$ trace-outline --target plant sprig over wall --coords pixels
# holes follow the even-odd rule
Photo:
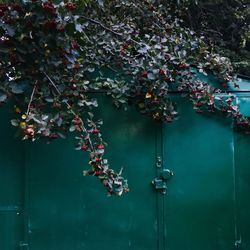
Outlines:
[[[89,170],[84,171],[84,175],[93,175],[100,179],[109,195],[119,195],[129,190],[121,171],[117,172],[110,168],[104,156],[106,145],[102,138],[101,129],[102,121],[94,118],[92,110],[98,108],[98,102],[88,93],[94,90],[105,91],[111,95],[116,106],[135,105],[140,112],[162,122],[173,122],[177,116],[176,107],[167,91],[174,88],[186,92],[195,109],[199,114],[205,111],[222,113],[234,119],[238,128],[249,132],[249,119],[241,114],[231,95],[216,95],[222,91],[213,88],[206,83],[196,80],[189,64],[196,64],[201,73],[214,72],[225,88],[228,81],[233,80],[233,72],[229,60],[216,54],[211,53],[201,37],[196,36],[191,30],[182,27],[182,21],[171,15],[168,7],[148,1],[116,0],[104,2],[100,0],[96,1],[33,1],[10,1],[0,4],[0,103],[14,100],[14,114],[11,123],[18,128],[23,139],[34,140],[45,138],[50,141],[60,137],[64,138],[68,131],[74,132],[77,142],[77,149],[90,152]],[[112,73],[112,79],[105,77],[106,70]]]

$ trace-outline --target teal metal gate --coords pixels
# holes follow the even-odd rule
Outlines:
[[[0,135],[1,142],[0,167],[0,250],[11,250],[18,249],[19,244],[22,243],[24,235],[24,194],[25,170],[24,149],[20,140],[14,138],[14,129],[10,125],[10,120],[9,113],[6,112],[9,107],[5,109],[0,109],[0,114],[2,118],[0,128],[1,128]]]
[[[0,250],[97,250],[101,249],[108,250],[211,250],[250,249],[250,202],[248,198],[250,187],[250,137],[233,132],[231,122],[211,115],[196,115],[190,104],[181,99],[180,94],[172,94],[179,104],[179,109],[182,114],[179,120],[171,124],[161,125],[139,115],[133,110],[121,112],[112,108],[107,98],[100,94],[100,104],[104,121],[104,138],[108,138],[107,157],[114,168],[124,167],[124,173],[129,180],[130,192],[121,197],[106,197],[102,185],[93,177],[82,177],[82,170],[87,168],[88,156],[71,149],[75,143],[74,139],[56,141],[48,145],[41,142],[25,143],[13,138],[14,131],[6,118],[2,121],[0,134],[3,147],[0,156]],[[245,93],[236,93],[243,112],[250,112],[250,96]],[[2,116],[7,117],[6,110],[0,110]],[[175,175],[171,177],[171,170]]]
[[[82,177],[82,170],[87,168],[88,156],[73,150],[75,140],[65,141],[59,141],[50,145],[38,144],[30,145],[27,161],[29,171],[30,189],[29,199],[30,240],[29,244],[31,249],[41,250],[96,249],[124,249],[151,250],[157,247],[158,234],[156,198],[150,184],[151,180],[155,175],[155,132],[151,122],[147,119],[136,119],[135,112],[122,112],[115,110],[105,102],[106,98],[100,97],[100,106],[106,111],[102,113],[105,124],[103,129],[106,133],[103,138],[109,138],[107,157],[110,161],[111,166],[117,169],[124,167],[126,177],[129,179],[131,192],[121,197],[107,197],[102,186],[95,177]]]

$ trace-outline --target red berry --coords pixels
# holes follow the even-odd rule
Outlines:
[[[77,69],[77,71],[80,67],[80,65],[81,64],[77,63],[73,65],[73,69]]]
[[[73,124],[76,125],[80,125],[82,123],[81,119],[77,116],[73,119]]]
[[[92,134],[99,134],[100,132],[101,131],[97,129],[93,129],[92,132]]]
[[[104,145],[100,144],[101,145],[97,145],[97,149],[104,149]]]
[[[8,5],[6,4],[0,4],[0,12],[4,13],[5,12],[8,10]]]
[[[103,173],[101,171],[95,171],[94,176],[99,176]]]
[[[50,1],[46,2],[43,4],[43,9],[47,12],[49,12],[53,14],[55,13],[55,8],[52,2]]]
[[[82,145],[81,148],[82,151],[86,151],[88,148],[88,146],[86,145]]]
[[[125,42],[123,45],[123,49],[125,49],[125,50],[129,47],[128,43]]]
[[[44,25],[46,26],[44,27],[47,27],[49,29],[56,29],[56,25],[57,27],[55,20],[49,20],[47,21],[46,21]]]
[[[160,75],[165,75],[165,71],[162,69],[160,69],[159,72]]]
[[[100,158],[98,156],[95,160],[95,162],[101,162],[103,160]]]
[[[73,49],[77,49],[79,47],[76,41],[71,41],[71,48]]]
[[[12,10],[14,10],[18,12],[22,12],[23,9],[22,8],[19,4],[14,4],[10,7],[12,7]]]
[[[167,116],[166,118],[166,122],[170,123],[173,122],[173,118],[171,116]]]
[[[33,137],[35,133],[33,126],[29,126],[31,125],[27,126],[26,131],[25,130],[26,135],[30,136],[28,137]]]
[[[69,2],[65,4],[65,8],[69,11],[72,11],[76,9],[76,4],[71,2]]]
[[[57,29],[59,32],[64,33],[65,31],[65,27],[62,25],[57,28]]]
[[[155,8],[152,4],[149,8],[149,10],[154,11],[155,9]]]
[[[164,80],[168,82],[171,82],[171,78],[169,77],[165,77]]]
[[[125,55],[126,53],[124,49],[122,48],[120,51],[121,55]]]
[[[143,77],[147,77],[148,73],[147,71],[143,71],[142,73],[141,71],[141,76]]]
[[[180,69],[184,69],[188,68],[188,65],[183,63],[181,64],[179,64],[178,67]]]

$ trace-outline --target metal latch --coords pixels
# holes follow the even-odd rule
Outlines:
[[[28,250],[29,248],[29,247],[28,243],[21,241],[19,244],[20,250]]]
[[[240,238],[239,240],[236,240],[235,243],[235,249],[241,249],[242,242]]]
[[[161,177],[163,180],[167,180],[171,178],[173,176],[173,172],[171,170],[167,169],[163,169],[161,173]]]
[[[152,180],[152,183],[154,187],[156,190],[160,190],[163,194],[165,194],[167,190],[167,186],[166,181],[172,177],[173,176],[173,172],[172,171],[168,169],[163,169],[160,175],[160,176]]]
[[[162,160],[160,156],[157,157],[156,167],[158,168],[162,167]]]

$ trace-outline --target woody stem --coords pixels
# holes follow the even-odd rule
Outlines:
[[[28,105],[26,113],[27,117],[29,115],[31,104],[33,100],[37,85],[37,81],[38,82],[37,80],[34,85],[30,99]]]

